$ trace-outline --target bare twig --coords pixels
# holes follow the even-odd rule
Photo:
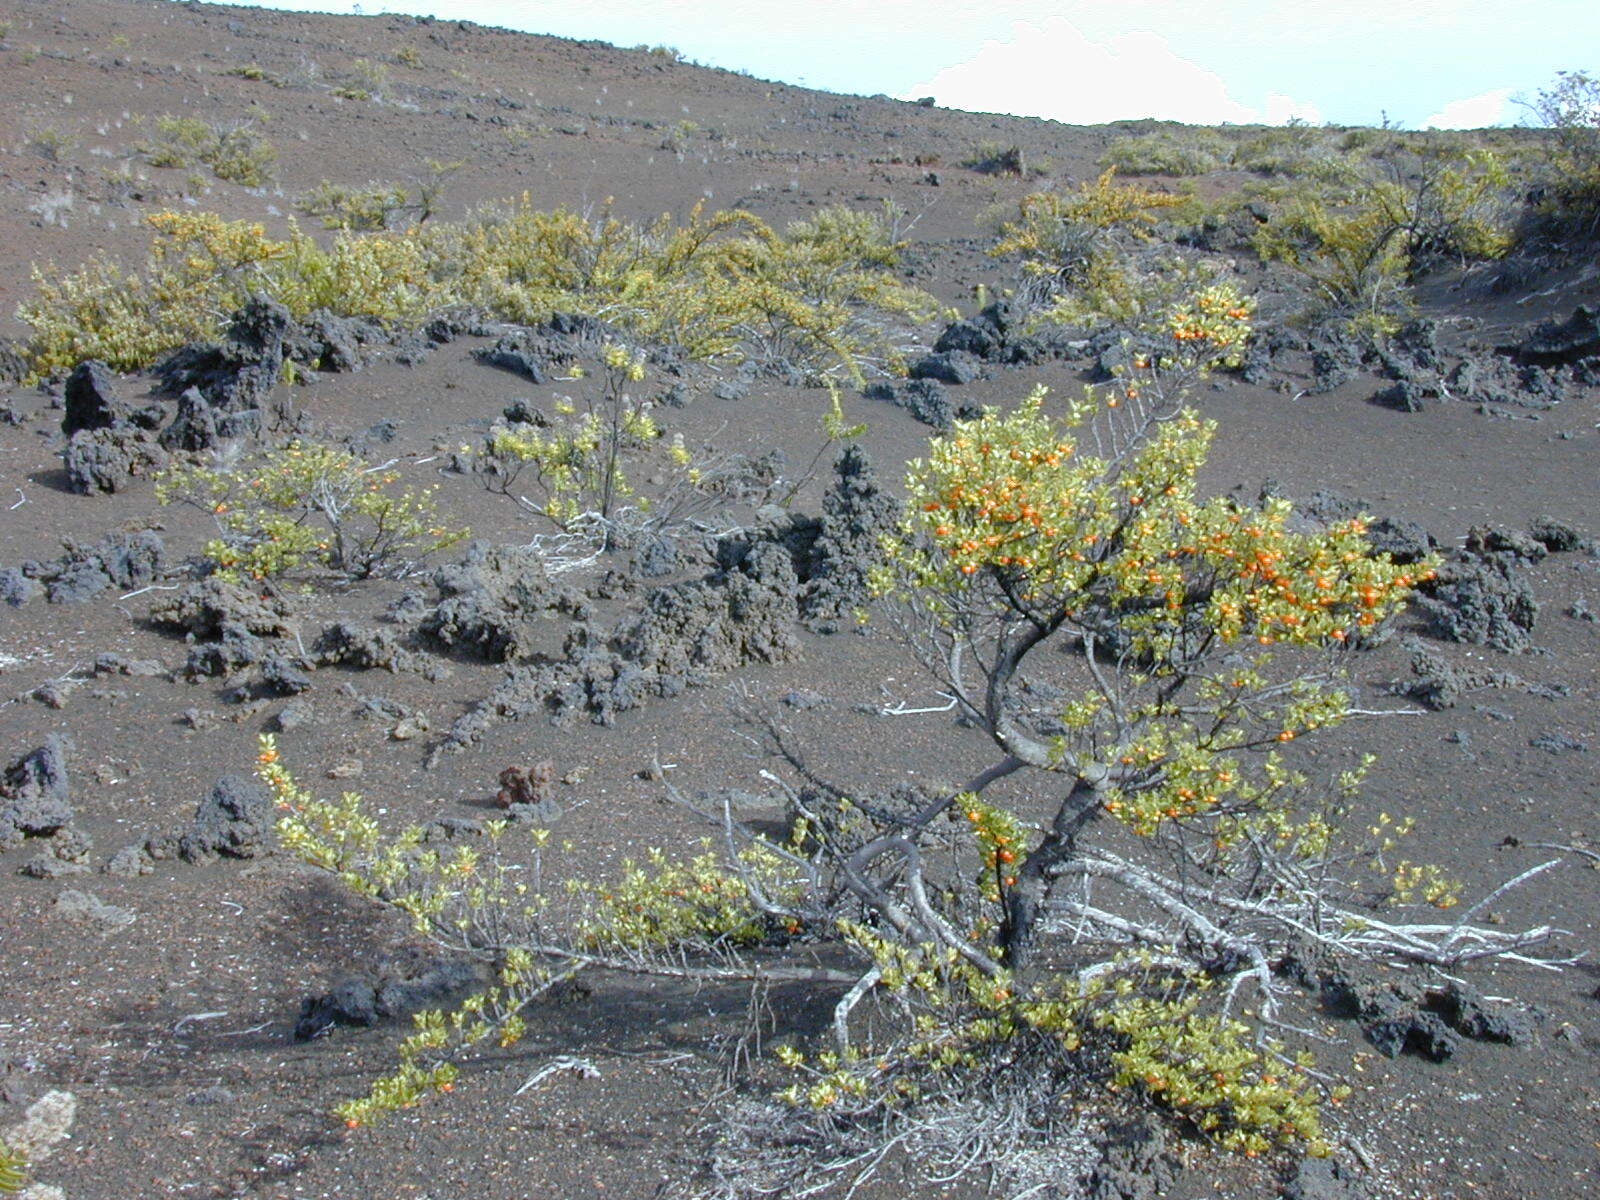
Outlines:
[[[539,1068],[513,1093],[517,1096],[521,1096],[553,1075],[564,1072],[570,1072],[582,1078],[602,1078],[601,1073],[589,1059],[570,1056],[561,1056]]]

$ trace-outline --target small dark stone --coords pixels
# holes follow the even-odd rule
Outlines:
[[[1373,398],[1374,403],[1406,413],[1417,413],[1423,411],[1427,405],[1428,395],[1420,386],[1409,381],[1400,381],[1376,393]]]
[[[310,724],[315,717],[315,710],[312,704],[304,699],[294,699],[284,706],[272,720],[276,731],[287,732]]]
[[[168,450],[197,452],[214,448],[219,442],[217,416],[210,403],[196,387],[188,387],[179,395],[173,420],[157,439]]]
[[[81,494],[111,494],[126,490],[135,478],[151,476],[167,463],[166,453],[147,432],[130,425],[120,425],[79,430],[71,435],[61,455],[71,489]]]
[[[1520,531],[1489,526],[1474,526],[1469,529],[1465,539],[1464,548],[1469,553],[1485,557],[1502,554],[1507,554],[1532,562],[1541,560],[1548,552],[1547,547],[1532,535]]]
[[[1179,1163],[1168,1147],[1165,1129],[1152,1118],[1136,1118],[1126,1123],[1111,1126],[1104,1130],[1102,1159],[1080,1183],[1080,1193],[1090,1200],[1156,1200],[1169,1193],[1177,1180]]]
[[[1506,349],[1523,362],[1542,365],[1570,364],[1582,359],[1600,355],[1600,308],[1581,304],[1565,322],[1545,322],[1538,326],[1520,346]]]
[[[1540,516],[1529,526],[1529,536],[1550,552],[1573,552],[1584,548],[1586,540],[1575,527],[1550,516]]]
[[[62,735],[50,734],[39,747],[15,760],[0,773],[0,847],[18,844],[24,837],[48,837],[64,829],[73,818],[66,761],[72,743]]]
[[[958,350],[938,352],[925,356],[912,365],[908,375],[914,380],[932,380],[955,385],[963,385],[978,378],[981,368],[980,360],[970,353]]]
[[[1282,1200],[1365,1200],[1371,1194],[1354,1176],[1349,1169],[1331,1157],[1320,1158],[1307,1156],[1301,1159],[1292,1175],[1285,1184],[1281,1193]]]
[[[450,961],[418,961],[419,955],[383,963],[376,972],[346,977],[325,994],[304,999],[294,1031],[296,1041],[305,1041],[327,1034],[336,1023],[367,1028],[383,1020],[400,1018],[425,1008],[446,1003],[479,981],[479,973],[471,963]]]
[[[1497,555],[1487,558],[1466,554],[1439,567],[1436,578],[1424,586],[1416,602],[1428,618],[1433,634],[1446,640],[1484,645],[1512,652],[1526,650],[1531,644],[1531,635],[1538,613],[1538,604],[1513,555]]]
[[[1531,738],[1528,743],[1532,747],[1544,750],[1552,754],[1562,754],[1587,751],[1587,744],[1565,734],[1546,732]]]
[[[266,655],[260,668],[263,687],[272,694],[283,696],[298,695],[312,688],[312,679],[294,660],[283,654],[274,652]]]
[[[185,1103],[207,1107],[230,1108],[237,1103],[237,1095],[232,1091],[219,1085],[211,1085],[188,1094],[184,1097]]]
[[[921,378],[908,381],[894,398],[895,402],[908,411],[919,421],[939,431],[947,431],[952,428],[954,419],[950,403],[941,384],[931,379]]]
[[[1375,1048],[1391,1059],[1406,1051],[1411,1051],[1431,1061],[1441,1062],[1450,1058],[1459,1049],[1460,1039],[1439,1015],[1424,1011],[1371,1020],[1363,1023],[1363,1031]]]

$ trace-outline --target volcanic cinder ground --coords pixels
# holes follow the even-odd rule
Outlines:
[[[0,1128],[48,1088],[71,1089],[81,1105],[72,1138],[38,1173],[74,1200],[234,1196],[444,1200],[650,1195],[693,1172],[746,994],[598,975],[585,994],[539,1007],[520,1046],[473,1059],[454,1095],[351,1132],[326,1113],[392,1064],[401,1022],[293,1040],[301,1000],[408,951],[409,930],[285,854],[158,860],[141,876],[101,870],[119,850],[184,827],[219,776],[247,774],[286,700],[236,700],[237,681],[182,676],[188,646],[146,617],[171,591],[122,588],[76,603],[0,607],[0,766],[62,734],[69,739],[71,827],[93,840],[79,874],[23,875],[39,841],[0,855]],[[443,216],[526,192],[539,207],[612,205],[628,218],[742,205],[778,227],[828,204],[896,201],[914,220],[905,264],[914,282],[967,313],[978,283],[998,294],[1015,268],[987,257],[983,215],[1048,182],[1089,179],[1118,128],[1081,128],[809,91],[629,50],[446,22],[289,14],[152,0],[0,0],[0,338],[27,335],[11,313],[33,290],[29,267],[66,271],[97,251],[137,261],[147,241],[141,215],[189,205],[286,229],[296,198],[320,182],[402,181],[452,161]],[[774,713],[817,773],[861,791],[962,777],[988,761],[981,735],[955,725],[906,651],[874,626],[802,634],[797,660],[743,669],[599,724],[500,720],[469,750],[423,766],[438,736],[500,681],[500,665],[437,654],[438,672],[320,668],[281,747],[309,781],[360,790],[393,823],[487,816],[501,769],[550,759],[576,869],[599,874],[651,846],[684,848],[703,834],[646,773],[661,762],[681,788],[771,792],[759,772],[777,767],[729,705]],[[1565,863],[1492,904],[1492,922],[1559,925],[1561,957],[1593,953],[1600,879],[1600,728],[1600,558],[1580,547],[1519,566],[1540,608],[1525,652],[1427,640],[1429,651],[1482,684],[1442,711],[1395,693],[1416,681],[1404,636],[1426,632],[1418,614],[1356,664],[1361,707],[1409,713],[1353,723],[1315,749],[1309,764],[1327,771],[1376,753],[1360,820],[1385,810],[1418,818],[1406,856],[1441,863],[1474,895],[1573,846]],[[1558,972],[1511,964],[1471,969],[1473,987],[1532,1007],[1526,1045],[1468,1042],[1444,1063],[1378,1055],[1353,1022],[1318,1014],[1324,1065],[1356,1090],[1329,1118],[1350,1189],[1321,1195],[1546,1200],[1594,1195],[1600,1186],[1600,979],[1586,958]],[[1389,382],[1363,369],[1332,391],[1313,392],[1291,363],[1253,385],[1226,375],[1197,396],[1221,427],[1204,486],[1253,501],[1268,480],[1286,497],[1332,492],[1426,529],[1448,550],[1478,524],[1520,530],[1542,515],[1600,534],[1598,391],[1573,384],[1559,403],[1535,409],[1436,400],[1413,414],[1370,401]],[[556,392],[472,357],[494,338],[465,335],[408,367],[387,354],[299,389],[295,401],[335,438],[394,423],[378,453],[488,543],[525,543],[539,526],[515,501],[438,467],[517,399],[548,405]],[[209,528],[195,512],[157,506],[147,481],[111,496],[73,495],[61,467],[60,389],[17,387],[0,396],[15,421],[0,425],[0,567],[60,556],[63,540],[156,529],[174,565],[197,552]],[[1422,281],[1418,303],[1450,336],[1506,346],[1600,296],[1593,243],[1584,253],[1528,256],[1512,271],[1446,271]],[[687,406],[662,410],[667,431],[750,456],[781,448],[795,465],[814,454],[825,392],[697,369],[686,377]],[[163,113],[252,122],[280,153],[271,185],[257,190],[148,167],[134,148]],[[1274,1197],[1294,1163],[1231,1160],[1174,1131],[1174,1199]],[[886,487],[932,432],[903,409],[850,390],[843,403]],[[342,619],[374,626],[406,591],[432,595],[425,578],[319,588],[293,600],[306,637]],[[1037,385],[1079,388],[1083,362],[998,366],[947,392],[953,403],[1009,404]],[[771,996],[767,1033],[809,1033],[827,1022],[830,997]],[[983,141],[1020,146],[1044,177],[996,177],[959,165]],[[333,96],[359,59],[386,65],[387,83],[367,102]],[[530,1075],[560,1053],[589,1059],[599,1076],[564,1072],[520,1093]],[[830,479],[825,469],[794,501],[814,512]],[[909,1195],[893,1168],[861,1195]],[[108,652],[157,673],[93,669]],[[983,1195],[981,1178],[916,1195]],[[118,380],[121,397],[140,403],[154,380]],[[87,891],[122,914],[86,911],[67,890]],[[324,773],[353,759],[360,775],[337,783]],[[228,73],[253,63],[283,85]],[[428,728],[397,740],[400,715]]]

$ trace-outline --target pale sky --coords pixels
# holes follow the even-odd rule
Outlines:
[[[1146,116],[1200,123],[1281,122],[1291,117],[1342,124],[1377,124],[1384,115],[1408,128],[1514,124],[1525,116],[1512,97],[1533,95],[1560,71],[1600,67],[1600,0],[1222,0],[1127,0],[1115,5],[1096,0],[648,0],[361,0],[274,0],[268,7],[331,12],[404,12],[626,45],[670,44],[697,62],[832,91],[912,98],[929,95],[945,106],[1090,123]]]

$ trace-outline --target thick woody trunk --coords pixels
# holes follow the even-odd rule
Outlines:
[[[1015,884],[1002,888],[1004,913],[999,938],[1003,964],[1014,972],[1026,971],[1038,945],[1039,922],[1045,914],[1053,879],[1061,865],[1070,861],[1076,852],[1078,836],[1099,813],[1101,806],[1100,785],[1080,777],[1062,803],[1044,840],[1025,857],[1015,873]]]

